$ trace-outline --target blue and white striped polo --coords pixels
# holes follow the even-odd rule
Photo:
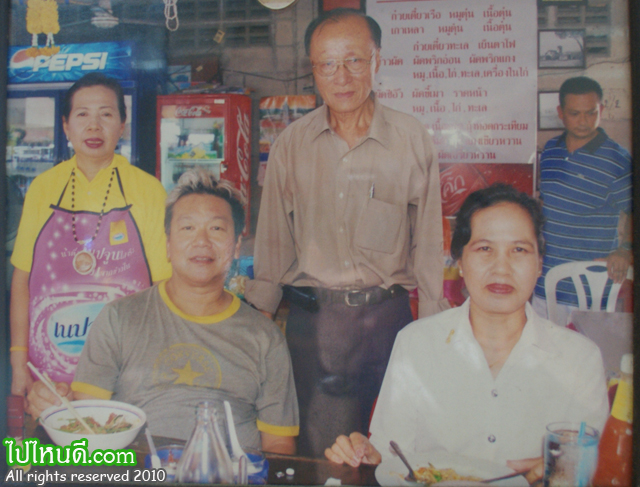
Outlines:
[[[543,263],[543,272],[536,285],[535,292],[538,297],[545,298],[544,277],[550,268],[563,263],[574,261],[587,261],[605,257],[618,247],[617,230],[620,212],[630,213],[632,196],[631,157],[628,151],[608,137],[600,127],[597,137],[572,153],[567,152],[565,133],[548,141],[541,155],[540,190],[546,221],[543,232],[546,242],[546,253]],[[570,281],[560,281],[557,288],[557,301],[562,304],[577,306],[578,302],[574,286]]]

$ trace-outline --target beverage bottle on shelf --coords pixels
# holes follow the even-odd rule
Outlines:
[[[600,439],[598,463],[593,480],[593,487],[605,487],[614,486],[626,487],[631,486],[632,464],[632,430],[633,390],[632,386],[633,376],[633,354],[624,354],[621,363],[621,378],[619,382],[610,416],[605,425]]]
[[[196,426],[183,452],[176,469],[176,482],[181,483],[229,484],[234,483],[234,473],[232,463],[218,426],[216,418],[216,413],[213,403],[207,402],[200,402],[196,410]]]

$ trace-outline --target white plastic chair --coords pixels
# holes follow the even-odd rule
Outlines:
[[[601,311],[601,305],[604,292],[608,279],[606,262],[596,261],[580,261],[562,264],[554,267],[549,270],[545,278],[545,291],[549,320],[563,327],[567,323],[560,323],[556,295],[556,287],[558,282],[566,278],[571,278],[576,290],[578,301],[578,308],[582,310]],[[612,283],[607,298],[606,312],[611,312],[615,311],[618,296],[622,283]],[[591,298],[591,308],[588,307],[586,293],[581,276],[585,276],[589,287]],[[626,278],[633,281],[633,269],[630,265]]]

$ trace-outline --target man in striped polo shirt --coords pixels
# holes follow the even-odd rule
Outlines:
[[[550,268],[569,261],[607,260],[608,276],[616,282],[624,281],[631,258],[631,158],[628,151],[608,137],[599,125],[602,112],[602,87],[595,81],[586,77],[574,77],[565,81],[560,88],[558,114],[565,127],[565,133],[548,141],[542,153],[540,189],[546,223],[543,231],[547,247],[541,276],[536,286],[533,304],[537,312],[546,317],[547,313],[544,285],[544,277]],[[568,280],[563,280],[557,286],[557,302],[568,318],[578,304],[574,285]]]

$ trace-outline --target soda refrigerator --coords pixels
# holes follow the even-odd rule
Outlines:
[[[248,96],[236,94],[184,94],[157,96],[157,176],[167,191],[172,190],[183,171],[197,167],[203,167],[213,172],[218,178],[231,182],[242,194],[244,198],[246,216],[245,235],[249,228],[249,217],[251,150],[250,140],[251,126],[251,101]]]
[[[104,42],[97,43],[59,45],[60,51],[53,55],[29,55],[29,46],[10,48],[8,59],[8,85],[7,114],[8,139],[6,158],[7,174],[11,184],[17,186],[24,195],[34,177],[73,155],[73,148],[66,139],[62,127],[62,103],[65,92],[77,80],[89,72],[99,72],[118,80],[123,88],[127,110],[127,119],[125,132],[115,152],[125,155],[134,165],[137,161],[136,124],[138,89],[133,68],[133,44],[126,42]]]

